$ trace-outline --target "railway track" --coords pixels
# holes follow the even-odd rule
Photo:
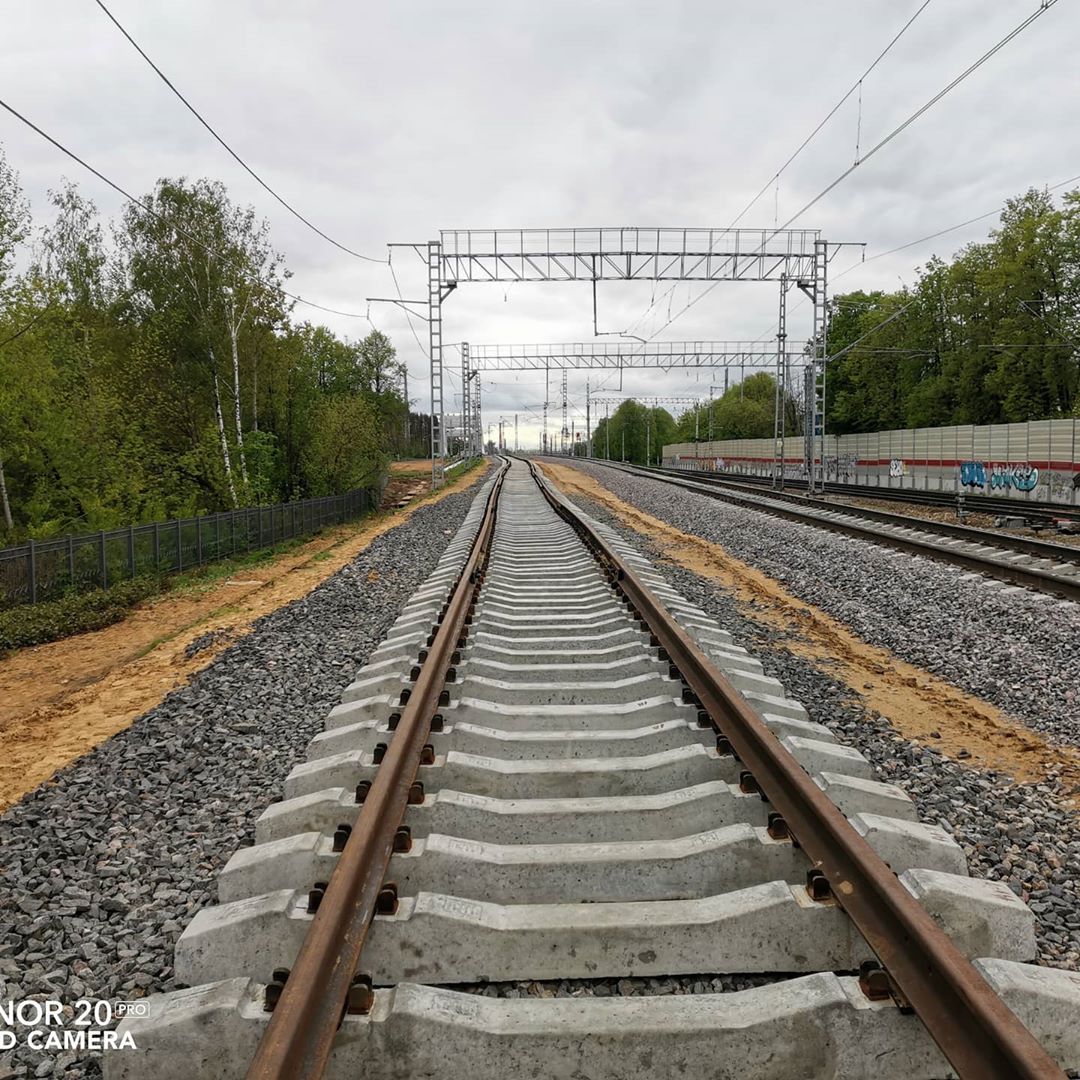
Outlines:
[[[1080,507],[1044,501],[964,493],[965,512],[1020,517],[1041,527],[1047,527],[1057,520],[1080,521]],[[958,503],[957,493],[928,491],[828,481],[825,486],[825,493],[847,498],[870,499],[940,507],[949,510],[956,510]],[[737,487],[752,488],[771,488],[772,478],[758,475],[721,473],[695,470],[692,475]],[[784,480],[785,488],[806,489],[807,480],[789,477]],[[663,471],[688,471],[667,469]]]
[[[944,831],[921,823],[903,791],[877,781],[867,760],[835,740],[715,622],[672,590],[644,559],[515,460],[489,481],[440,564],[358,675],[257,827],[255,846],[240,849],[219,874],[220,904],[196,916],[176,946],[175,973],[193,988],[147,999],[147,1014],[123,1021],[139,1049],[111,1052],[104,1061],[107,1080],[348,1077],[477,1080],[523,1076],[609,1080],[643,1075],[783,1080],[788,1077],[1052,1077],[1080,1064],[1080,978],[1024,963],[1035,953],[1033,915],[1006,886],[968,878],[963,852]],[[626,997],[621,980],[676,979],[680,994]]]
[[[866,508],[738,487],[716,478],[702,478],[673,470],[632,466],[596,460],[595,464],[654,479],[752,509],[953,564],[990,577],[1075,600],[1080,600],[1080,548],[955,524],[932,521]]]

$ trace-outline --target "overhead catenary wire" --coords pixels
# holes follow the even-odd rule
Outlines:
[[[131,194],[119,184],[101,172],[39,127],[4,100],[0,98],[0,106],[62,153],[85,169],[125,199],[160,220],[166,221],[163,215],[145,201]],[[345,317],[363,319],[367,318],[367,314],[340,310],[313,302],[282,288],[279,284],[254,274],[241,274],[248,279],[276,289],[283,295],[297,302],[321,311]],[[211,255],[220,254],[196,237],[171,223],[167,222],[180,234]]]
[[[869,76],[929,5],[933,0],[924,0],[883,49],[803,141],[734,218],[728,227],[733,229],[770,188],[775,188],[774,219],[774,229],[778,220],[779,179],[816,137],[854,93],[860,92],[860,124],[861,120],[861,90],[864,80]],[[626,330],[633,329],[643,322],[656,304],[655,293],[653,299],[646,311]],[[675,289],[677,281],[660,297],[660,301]]]
[[[394,269],[392,261],[392,256],[389,256],[387,262],[399,301],[399,305],[404,312],[411,332],[422,355],[430,362],[430,357],[427,351],[424,347],[415,328],[413,321],[413,313],[410,312],[404,300],[403,294]]]
[[[885,257],[901,252],[946,235],[1001,213],[1005,204],[1001,204],[992,209],[916,239],[864,258],[859,259],[838,274],[832,276],[830,280],[834,283],[861,266]],[[1080,181],[1080,173],[1067,179],[1045,187],[1045,191],[1054,191]],[[805,296],[799,298],[797,302],[788,309],[788,316],[809,302]],[[773,333],[771,329],[752,340],[759,341]],[[864,306],[873,306],[871,301],[858,302],[846,301],[850,304],[860,303]]]
[[[1040,6],[951,81],[895,127],[774,231],[762,243],[762,250],[770,238],[791,225],[832,191],[863,164],[873,157],[1002,49],[1055,5],[1059,0],[1040,0]],[[690,300],[663,325],[649,337],[650,342],[688,310],[719,286],[720,281],[715,281]]]
[[[999,205],[993,209],[909,242],[900,245],[858,261],[834,277],[834,281],[846,275],[859,266],[900,252],[924,243],[1001,213],[1004,205]],[[1046,187],[1045,191],[1053,191],[1080,181],[1080,174]]]
[[[384,263],[388,261],[361,253],[338,241],[316,226],[267,183],[225,140],[191,103],[169,78],[147,54],[101,0],[95,0],[96,4],[164,83],[209,133],[249,175],[283,207],[312,231],[341,251],[357,259],[377,263]]]

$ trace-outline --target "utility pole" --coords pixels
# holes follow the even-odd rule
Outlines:
[[[605,460],[610,460],[610,410],[609,407],[605,409]]]
[[[586,458],[592,458],[591,435],[590,389],[590,382],[587,378],[586,390]]]
[[[461,356],[462,402],[462,412],[461,416],[462,444],[461,451],[462,455],[467,455],[470,436],[471,411],[470,398],[470,376],[469,347],[467,342],[463,342],[459,345]]]
[[[479,370],[473,369],[472,374],[475,380],[475,385],[472,392],[472,413],[474,421],[474,439],[476,446],[476,453],[482,456],[485,451],[483,436],[483,432],[481,408],[481,392],[482,382]]]
[[[646,415],[646,467],[650,466],[650,458],[651,454],[650,447],[651,423],[651,413],[647,412]]]
[[[624,463],[626,460],[625,435],[625,424],[624,424],[621,432],[622,438],[622,453],[621,458]]]
[[[786,381],[787,358],[786,353],[786,295],[788,286],[787,275],[781,273],[778,319],[776,377],[774,412],[774,443],[772,487],[783,491],[784,486],[785,418],[787,394]]]
[[[408,374],[407,365],[403,363],[402,366],[403,390],[403,396],[405,407],[403,426],[403,457],[407,456],[409,452],[409,435],[410,405],[408,393]]]
[[[545,365],[545,390],[543,407],[542,434],[542,452],[546,455],[548,451],[548,416],[549,384],[550,368]]]
[[[514,413],[514,448],[515,452],[519,452],[518,429],[518,414]]]
[[[560,437],[560,451],[565,455],[567,452],[567,441],[569,437],[568,422],[567,368],[563,366],[562,373],[561,387],[562,399],[562,425]]]

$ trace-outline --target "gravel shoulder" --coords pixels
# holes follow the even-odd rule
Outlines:
[[[933,746],[923,745],[899,734],[886,715],[864,705],[829,669],[829,658],[803,656],[792,651],[793,628],[780,628],[749,606],[721,582],[672,563],[666,537],[652,538],[627,525],[606,503],[560,485],[575,504],[612,527],[651,560],[676,590],[711,614],[762,662],[766,673],[783,682],[789,694],[803,703],[812,719],[833,729],[842,741],[861,750],[877,768],[882,779],[905,789],[916,802],[921,819],[947,829],[964,849],[972,875],[1005,882],[1035,912],[1040,963],[1080,971],[1080,821],[1066,800],[1069,793],[1058,780],[1018,785],[1005,771],[977,768],[950,758]],[[670,502],[672,488],[663,489]]]
[[[301,597],[355,559],[372,541],[397,527],[426,502],[438,501],[476,481],[474,472],[452,482],[435,495],[392,514],[384,513],[326,530],[293,551],[206,587],[171,593],[140,606],[119,624],[33,648],[23,649],[0,660],[0,809],[13,802],[51,775],[127,725],[205,667],[230,644],[247,634],[257,619]]]
[[[858,637],[970,693],[1057,742],[1080,747],[1080,605],[990,579],[957,568],[749,510],[656,481],[590,463],[580,463],[574,467],[624,501],[686,533],[704,538],[783,585],[789,592],[849,627]]]
[[[248,633],[155,707],[0,814],[0,1002],[29,997],[72,1002],[80,998],[125,999],[178,988],[171,969],[175,941],[197,910],[214,901],[217,872],[238,846],[253,841],[255,820],[269,802],[280,796],[282,783],[357,670],[434,567],[469,508],[481,478],[475,473],[468,488],[420,506],[400,525],[377,537],[343,568],[302,597],[254,622]],[[34,1055],[22,1050],[12,1063],[0,1051],[0,1076],[100,1076],[99,1062],[70,1053]]]

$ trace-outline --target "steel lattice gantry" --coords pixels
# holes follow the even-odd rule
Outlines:
[[[785,274],[791,279],[812,279],[815,269],[815,244],[819,239],[819,230],[800,230],[612,227],[608,228],[449,230],[440,232],[443,282],[591,281],[673,280],[690,281],[772,281]]]
[[[541,344],[469,344],[467,348],[473,370],[493,371],[567,369],[599,369],[706,368],[729,367],[770,368],[776,364],[777,344],[769,341],[750,341],[640,342],[620,341]],[[801,341],[787,342],[785,351],[801,353],[808,343]]]
[[[824,372],[825,269],[830,247],[816,229],[667,228],[612,227],[608,228],[441,230],[439,239],[420,244],[390,245],[411,247],[425,261],[428,272],[427,312],[431,387],[433,482],[435,458],[446,453],[443,374],[442,303],[459,284],[469,282],[591,282],[594,292],[599,281],[794,281],[813,298],[815,315],[814,362]],[[586,363],[587,354],[565,354],[561,365],[543,359],[525,366],[532,368],[584,366],[608,367],[727,366],[733,359],[688,362],[667,362],[645,345],[626,345],[626,354],[598,353],[596,363]],[[405,301],[399,297],[398,303],[405,308],[425,301]],[[477,413],[475,399],[469,403],[469,414]],[[823,377],[817,393],[823,405]],[[823,420],[814,426],[823,438]],[[775,363],[777,349],[768,350]],[[743,363],[759,367],[748,357]]]

